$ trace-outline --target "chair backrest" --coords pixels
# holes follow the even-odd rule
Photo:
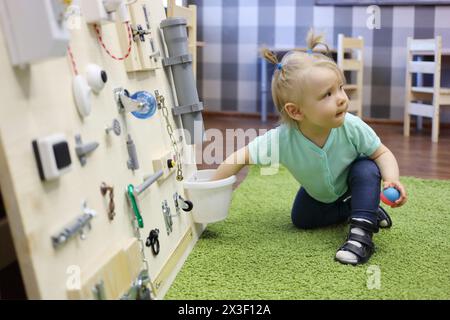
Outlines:
[[[337,63],[341,70],[346,71],[357,71],[363,69],[363,55],[364,39],[361,37],[346,37],[342,34],[338,34],[337,59]],[[345,56],[345,53],[351,53],[349,58]],[[354,54],[356,51],[356,55]]]
[[[407,38],[407,74],[415,73],[418,74],[420,80],[421,78],[421,74],[433,74],[433,88],[439,92],[440,86],[441,64],[442,44],[442,40],[441,36],[436,36],[435,38],[427,39],[414,39],[411,37]],[[434,61],[423,61],[423,56],[434,56]],[[414,59],[414,56],[418,56],[420,59]],[[418,83],[418,87],[423,84]]]
[[[353,112],[356,111],[358,116],[362,117],[363,99],[363,74],[364,64],[363,55],[364,41],[362,37],[346,37],[342,34],[338,34],[337,57],[337,66],[344,72],[352,72],[348,80],[349,82],[344,87],[349,98],[349,112]]]

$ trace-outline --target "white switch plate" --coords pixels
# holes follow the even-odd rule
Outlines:
[[[11,63],[15,66],[22,66],[49,58],[65,56],[69,40],[69,34],[64,22],[64,11],[66,7],[59,0],[0,0],[0,18],[2,25],[2,29],[5,36],[8,47]]]

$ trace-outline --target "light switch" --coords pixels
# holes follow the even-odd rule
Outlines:
[[[41,180],[52,180],[71,170],[71,160],[69,148],[67,140],[63,134],[56,134],[34,140],[33,139],[32,145]]]

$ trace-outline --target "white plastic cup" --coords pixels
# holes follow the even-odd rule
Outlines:
[[[194,173],[184,184],[188,198],[194,205],[192,213],[194,222],[199,223],[211,223],[223,220],[228,216],[232,195],[232,189],[233,185],[236,181],[236,177],[234,175],[224,179],[214,181],[210,181],[216,171],[213,169],[211,170],[200,170]]]

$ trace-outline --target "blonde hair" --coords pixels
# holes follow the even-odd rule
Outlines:
[[[280,122],[296,127],[296,121],[290,117],[284,110],[285,105],[290,102],[296,104],[300,103],[302,98],[307,93],[304,92],[305,76],[310,68],[315,67],[325,67],[334,70],[343,83],[345,80],[344,75],[330,56],[328,45],[324,42],[322,34],[316,35],[313,29],[309,29],[306,40],[308,48],[307,52],[296,50],[292,50],[283,56],[280,62],[276,54],[264,47],[261,51],[262,56],[268,61],[275,64],[275,71],[272,78],[271,87],[273,101],[280,115]],[[325,54],[314,50],[318,45],[323,45],[326,49]]]

